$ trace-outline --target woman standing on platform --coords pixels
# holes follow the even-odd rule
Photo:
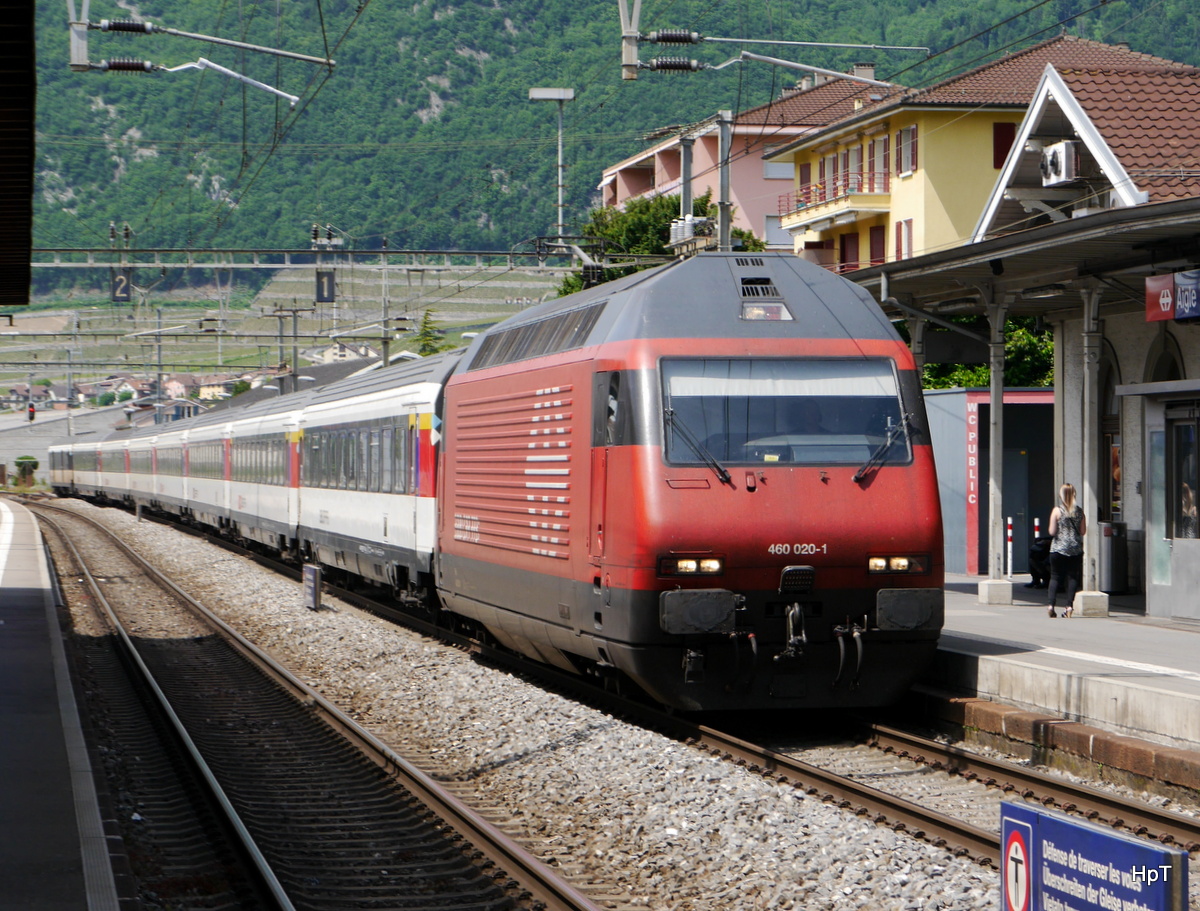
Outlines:
[[[1050,558],[1051,574],[1048,591],[1049,604],[1048,617],[1056,617],[1056,600],[1059,589],[1065,585],[1066,595],[1065,617],[1072,617],[1074,597],[1080,586],[1082,569],[1083,541],[1086,531],[1086,521],[1083,511],[1076,503],[1076,491],[1073,485],[1064,482],[1059,491],[1060,503],[1051,511],[1048,530],[1053,539],[1050,546]]]

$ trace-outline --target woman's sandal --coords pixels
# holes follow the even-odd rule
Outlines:
[[[1050,606],[1048,610],[1048,616],[1051,618],[1055,618],[1057,615],[1053,606]]]
[[[1073,613],[1073,605],[1065,608],[1063,614],[1064,618],[1070,618]]]

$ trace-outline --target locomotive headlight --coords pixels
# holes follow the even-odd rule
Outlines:
[[[899,555],[897,556],[874,556],[868,558],[868,573],[927,573],[930,563],[928,556],[920,555]]]
[[[659,574],[668,576],[681,575],[719,575],[723,573],[724,565],[723,557],[664,557],[659,559]]]

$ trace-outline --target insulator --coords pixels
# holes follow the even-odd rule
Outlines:
[[[99,29],[103,31],[124,32],[151,33],[154,31],[154,27],[151,23],[132,20],[130,19],[116,19],[112,20],[101,20]]]
[[[152,72],[155,67],[151,61],[128,58],[116,58],[102,61],[95,68],[105,71],[128,72]]]
[[[699,44],[704,40],[698,33],[688,31],[684,29],[662,29],[650,33],[647,37],[648,42],[663,44]]]
[[[661,57],[651,59],[648,64],[648,68],[653,71],[699,71],[704,67],[698,60],[676,57]]]

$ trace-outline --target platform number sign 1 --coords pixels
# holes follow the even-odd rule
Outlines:
[[[112,271],[111,280],[110,298],[112,302],[130,302],[132,298],[132,292],[131,269],[120,269]]]
[[[335,272],[332,270],[316,270],[316,280],[315,301],[318,303],[330,303],[335,302]]]

